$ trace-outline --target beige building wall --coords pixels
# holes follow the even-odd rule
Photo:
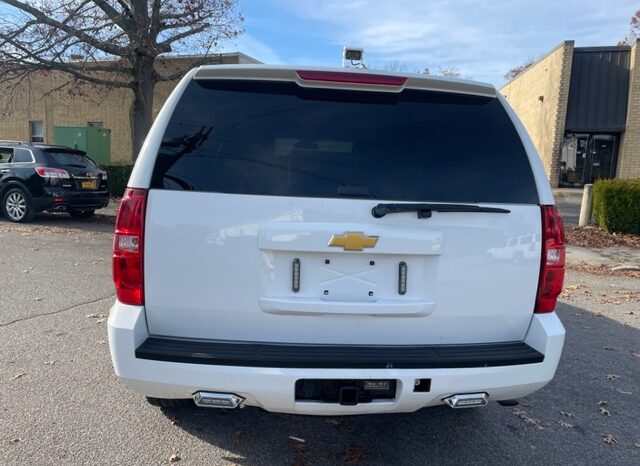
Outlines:
[[[557,46],[501,88],[499,92],[503,94],[524,124],[542,160],[546,172],[553,187],[558,185],[560,170],[561,147],[564,135],[574,45],[574,41],[565,41]]]
[[[625,131],[622,135],[618,158],[617,176],[621,178],[640,178],[640,51],[639,49],[640,41],[637,41],[632,47],[630,53],[630,75],[627,114]]]
[[[127,89],[108,89],[104,87],[86,83],[56,89],[69,81],[68,75],[55,71],[40,71],[19,83],[0,83],[0,140],[4,139],[26,141],[30,140],[30,121],[43,122],[45,143],[53,143],[53,126],[86,126],[90,122],[101,122],[104,127],[111,129],[111,162],[131,162],[131,136],[129,122],[129,109],[133,94]],[[157,114],[178,81],[157,83],[154,96],[154,116]],[[260,63],[258,61],[241,53],[230,53],[212,56],[212,64]],[[192,57],[176,57],[164,61],[159,65],[170,70],[196,59]]]

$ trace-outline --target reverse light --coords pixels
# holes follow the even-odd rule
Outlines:
[[[399,263],[399,274],[398,293],[401,295],[405,295],[407,290],[407,265],[404,261]]]
[[[144,304],[143,269],[143,238],[147,193],[146,189],[127,188],[120,203],[116,219],[113,248],[112,269],[114,283],[118,300],[124,304],[139,305]]]
[[[300,262],[299,258],[295,258],[293,261],[292,266],[292,291],[297,293],[300,289]]]
[[[298,70],[296,72],[300,79],[305,80],[346,83],[384,85],[391,86],[400,86],[404,85],[407,79],[407,77],[382,75],[377,74],[363,73],[328,71]]]
[[[35,170],[38,175],[43,178],[56,178],[69,179],[70,177],[69,173],[65,170],[57,168],[49,167],[36,167]]]
[[[551,205],[541,205],[542,223],[542,248],[540,273],[535,307],[534,312],[538,313],[553,312],[559,295],[562,291],[565,271],[565,256],[564,233],[563,222],[555,206]]]

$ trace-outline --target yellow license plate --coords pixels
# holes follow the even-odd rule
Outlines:
[[[95,182],[90,180],[86,180],[88,181],[82,181],[81,183],[81,187],[84,189],[93,189],[95,186]]]

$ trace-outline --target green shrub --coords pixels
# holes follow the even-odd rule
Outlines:
[[[129,164],[110,164],[106,165],[100,165],[107,171],[108,177],[107,183],[109,191],[112,196],[122,196],[123,194],[130,176],[133,166]]]
[[[640,234],[640,179],[611,179],[607,180],[598,180],[594,183],[593,192],[593,213],[596,223],[610,232],[619,232]]]

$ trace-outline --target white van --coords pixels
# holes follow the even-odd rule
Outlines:
[[[496,90],[488,84],[410,74],[395,75],[351,69],[316,69],[257,65],[199,67],[183,78],[161,110],[139,155],[117,217],[113,256],[113,273],[117,295],[108,320],[110,348],[116,374],[155,405],[170,406],[193,400],[198,406],[232,408],[248,404],[276,412],[322,415],[405,412],[442,404],[456,408],[482,406],[490,400],[514,400],[534,392],[553,379],[566,333],[554,310],[564,277],[564,232],[541,161],[520,122]],[[526,255],[509,246],[510,238],[530,238]]]

